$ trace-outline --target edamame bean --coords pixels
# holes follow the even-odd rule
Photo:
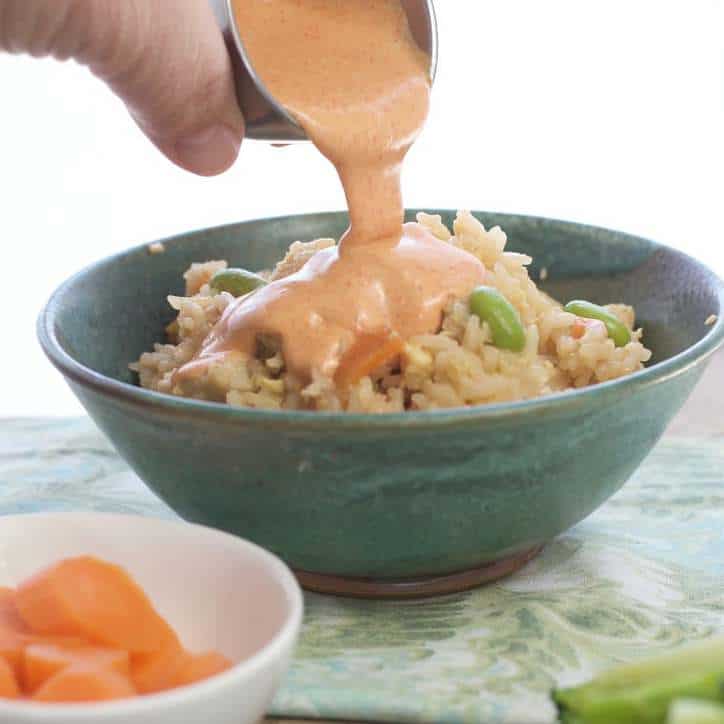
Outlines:
[[[602,306],[583,300],[573,300],[564,306],[565,311],[576,315],[583,318],[599,320],[604,324],[607,330],[609,338],[614,342],[615,346],[620,347],[624,346],[630,342],[631,336],[629,329],[614,315],[609,312]]]
[[[519,352],[524,349],[526,341],[525,331],[517,311],[503,295],[495,288],[484,286],[479,286],[470,294],[469,303],[471,312],[489,324],[493,338],[493,344],[499,348]]]
[[[209,283],[212,289],[218,292],[227,292],[236,297],[245,295],[266,284],[265,280],[256,274],[240,268],[229,268],[218,271],[214,274]]]

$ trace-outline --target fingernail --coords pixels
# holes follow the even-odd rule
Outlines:
[[[238,156],[241,140],[231,129],[223,125],[217,125],[183,138],[176,143],[175,149],[178,162],[192,172],[206,176],[216,175],[228,169],[234,162]]]

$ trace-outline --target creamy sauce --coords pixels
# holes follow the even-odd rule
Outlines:
[[[317,252],[298,273],[261,288],[241,303],[232,305],[205,342],[205,354],[212,355],[232,349],[253,350],[258,332],[273,330],[282,331],[285,360],[289,369],[300,372],[315,369],[331,377],[341,356],[358,335],[394,332],[405,338],[436,330],[440,323],[441,310],[451,295],[464,296],[478,283],[479,265],[469,263],[469,255],[465,252],[450,246],[451,253],[440,255],[443,244],[418,224],[405,224],[402,238],[393,246],[378,243],[354,244],[341,256],[334,247]],[[429,274],[430,264],[438,267],[436,274],[447,280],[443,286],[422,283]]]
[[[232,350],[254,355],[258,335],[272,335],[280,339],[288,370],[303,380],[310,380],[315,372],[332,377],[342,356],[362,335],[395,334],[403,339],[439,330],[444,306],[451,297],[464,297],[483,279],[484,267],[471,255],[437,239],[418,223],[404,224],[400,174],[403,159],[425,123],[430,99],[429,59],[414,42],[400,0],[234,0],[236,20],[244,46],[259,76],[273,95],[300,124],[319,150],[334,164],[343,185],[349,209],[350,227],[337,247],[319,251],[299,272],[274,282],[231,304],[204,344],[196,360],[180,370],[181,376],[199,374],[211,360]]]

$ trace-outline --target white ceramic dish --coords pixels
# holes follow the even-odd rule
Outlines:
[[[302,619],[303,605],[302,593],[291,571],[277,558],[258,546],[228,534],[196,525],[132,516],[89,513],[54,513],[0,517],[0,585],[14,585],[41,568],[64,557],[91,554],[124,566],[138,581],[190,650],[217,649],[236,663],[229,671],[198,684],[161,694],[107,703],[72,705],[51,705],[0,700],[0,723],[5,724],[128,724],[250,724],[262,718],[289,665]]]

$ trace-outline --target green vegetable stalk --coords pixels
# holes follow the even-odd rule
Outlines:
[[[682,648],[662,656],[616,667],[584,685],[554,691],[553,696],[563,724],[664,724],[671,701],[683,698],[692,698],[724,703],[724,637]]]
[[[724,705],[693,699],[681,699],[673,702],[669,709],[666,724],[724,724]]]

